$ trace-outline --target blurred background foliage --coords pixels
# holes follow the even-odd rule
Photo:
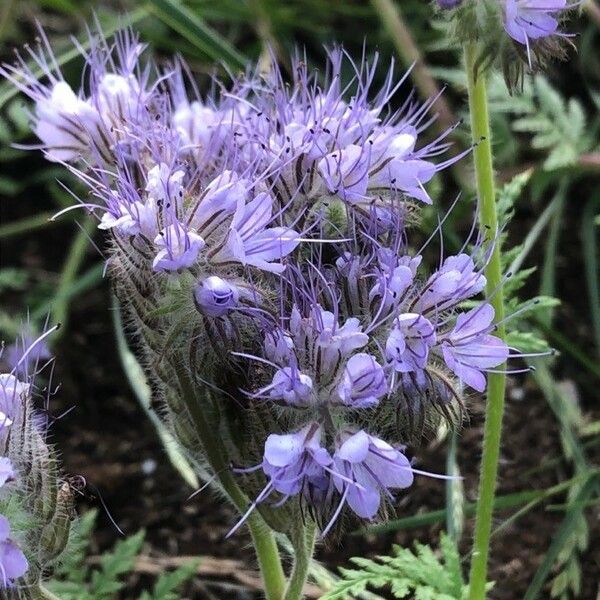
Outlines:
[[[590,532],[582,502],[597,506],[598,481],[586,486],[589,477],[597,475],[594,464],[600,437],[600,415],[597,404],[600,375],[600,298],[598,240],[600,197],[600,10],[594,0],[585,0],[566,27],[576,35],[568,63],[553,63],[547,73],[527,77],[521,93],[509,95],[500,75],[491,77],[490,87],[497,180],[506,185],[505,221],[511,220],[506,242],[505,269],[523,273],[512,288],[515,295],[553,297],[527,316],[522,339],[514,340],[521,348],[535,350],[544,337],[560,354],[539,364],[534,379],[556,421],[563,455],[554,458],[569,485],[499,502],[527,511],[557,494],[564,494],[563,517],[553,545],[532,576],[527,598],[536,597],[550,578],[553,598],[576,597],[593,573],[582,573],[580,557],[590,551]],[[465,84],[460,49],[449,46],[444,14],[434,15],[433,4],[423,0],[149,0],[1,0],[0,5],[0,58],[9,62],[14,48],[35,40],[38,22],[46,33],[68,80],[77,85],[82,62],[71,42],[72,35],[85,44],[86,28],[96,19],[107,34],[124,25],[131,25],[149,45],[157,61],[164,64],[176,53],[184,57],[205,91],[213,73],[237,72],[250,62],[266,65],[274,56],[286,71],[290,55],[299,50],[316,69],[324,63],[325,47],[341,43],[353,58],[380,56],[378,76],[382,82],[391,59],[397,61],[399,73],[414,63],[411,80],[421,98],[445,89],[436,106],[438,131],[465,118]],[[28,126],[28,107],[7,82],[0,82],[0,334],[7,342],[23,332],[24,322],[33,330],[42,328],[47,318],[62,322],[61,338],[54,337],[55,351],[77,342],[78,330],[69,327],[69,314],[96,310],[109,311],[109,296],[103,275],[102,244],[92,222],[75,210],[54,221],[49,218],[82,191],[62,167],[45,162],[38,152],[24,152],[17,145],[33,142]],[[436,207],[425,211],[422,228],[427,232],[460,193],[462,197],[443,226],[446,252],[459,249],[472,223],[474,202],[472,173],[468,157],[431,184]],[[469,129],[461,124],[452,135],[456,151],[469,146]],[[430,522],[443,522],[456,507],[451,504],[429,516]],[[82,411],[95,411],[87,397],[69,398]],[[387,532],[415,526],[408,518],[393,522]],[[469,503],[458,493],[459,511],[469,517]],[[112,320],[107,315],[103,326],[110,329]],[[411,84],[405,84],[402,96],[408,94]],[[98,296],[105,305],[97,309]]]

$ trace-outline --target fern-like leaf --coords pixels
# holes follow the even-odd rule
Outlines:
[[[372,560],[366,558],[352,557],[351,561],[358,569],[340,568],[341,578],[332,589],[322,596],[322,600],[345,600],[355,597],[368,589],[388,589],[394,598],[401,599],[410,597],[416,600],[465,600],[468,589],[464,582],[460,566],[460,558],[455,543],[449,536],[442,534],[440,541],[440,552],[435,552],[427,545],[416,543],[413,550],[395,546],[391,556],[379,556]]]

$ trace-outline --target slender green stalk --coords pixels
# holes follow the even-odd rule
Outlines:
[[[194,427],[202,443],[207,458],[225,492],[241,514],[245,513],[249,504],[248,499],[234,480],[229,466],[224,459],[225,453],[221,439],[206,419],[201,400],[198,396],[196,389],[184,367],[180,364],[174,365],[182,394],[182,398],[194,423]],[[277,544],[271,530],[257,511],[253,511],[245,521],[250,531],[254,548],[263,580],[267,600],[280,600],[284,599],[285,578]]]
[[[284,600],[301,600],[303,597],[303,590],[306,583],[314,549],[316,529],[314,522],[310,521],[305,526],[298,524],[292,537],[292,544],[294,551],[294,565]]]
[[[465,60],[468,80],[469,108],[473,141],[477,144],[473,152],[477,186],[480,205],[480,223],[487,232],[489,239],[494,241],[494,248],[485,272],[487,280],[486,293],[495,310],[496,322],[502,321],[504,314],[503,294],[501,285],[502,271],[496,207],[492,156],[485,74],[475,72],[476,45],[470,43],[465,50]],[[506,378],[503,373],[491,373],[488,378],[488,387],[482,456],[474,538],[470,576],[469,600],[480,600],[484,598],[487,578],[487,568],[501,437]],[[504,325],[499,325],[496,332],[497,336],[503,339],[505,335]]]
[[[57,596],[51,592],[41,584],[39,584],[38,588],[35,590],[33,595],[36,600],[60,600],[58,596]]]

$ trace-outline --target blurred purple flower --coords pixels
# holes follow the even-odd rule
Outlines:
[[[6,517],[0,514],[0,589],[11,587],[15,580],[23,576],[27,571],[29,566],[28,562],[23,553],[15,543],[9,538],[10,534],[10,525]]]
[[[10,481],[16,478],[16,475],[12,463],[9,458],[5,457],[0,457],[0,488]],[[2,418],[0,414],[0,419]]]

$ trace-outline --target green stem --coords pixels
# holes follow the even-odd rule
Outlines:
[[[285,600],[300,600],[304,597],[303,592],[308,576],[309,570],[314,549],[316,529],[314,522],[310,521],[305,526],[299,525],[294,529],[292,537],[292,544],[294,551],[294,565],[285,596]]]
[[[502,285],[502,270],[495,198],[493,167],[485,74],[475,74],[476,45],[470,43],[465,50],[465,60],[468,80],[469,106],[473,142],[477,144],[473,151],[478,195],[480,204],[480,222],[495,246],[485,271],[487,281],[486,294],[495,311],[496,322],[502,321],[504,314],[504,307]],[[482,458],[480,470],[480,479],[470,577],[469,600],[480,600],[484,598],[487,578],[487,568],[501,438],[506,376],[501,373],[491,373],[488,377],[488,387]],[[504,325],[499,325],[496,331],[496,336],[505,339]]]
[[[207,458],[225,492],[241,514],[246,512],[249,504],[249,500],[234,480],[230,467],[225,458],[226,452],[219,435],[205,418],[205,413],[196,389],[182,363],[175,365],[177,377],[182,393],[182,398],[194,423],[194,427],[201,441]],[[246,520],[252,539],[263,581],[267,600],[282,600],[284,596],[285,584],[285,577],[276,541],[271,530],[257,511],[253,511]]]
[[[34,597],[36,597],[36,600],[60,600],[60,598],[51,592],[40,583],[36,591],[38,593],[34,593]]]

